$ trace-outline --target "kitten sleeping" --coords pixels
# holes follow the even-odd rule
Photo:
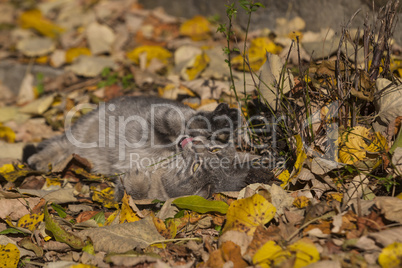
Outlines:
[[[250,179],[250,155],[237,153],[232,143],[233,135],[237,128],[241,119],[238,110],[229,108],[226,104],[220,104],[213,112],[198,112],[178,102],[152,97],[122,97],[101,105],[95,110],[81,117],[72,128],[67,126],[64,134],[45,141],[38,145],[38,152],[28,159],[28,164],[36,169],[47,171],[49,164],[56,165],[72,154],[78,154],[92,162],[94,172],[106,174],[123,174],[117,181],[116,198],[120,199],[125,191],[135,199],[149,198],[162,200],[167,198],[194,194],[207,197],[216,192],[240,190]]]

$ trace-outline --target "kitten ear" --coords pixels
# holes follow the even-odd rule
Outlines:
[[[221,115],[222,114],[227,114],[229,110],[229,108],[228,104],[224,103],[220,103],[215,109],[213,112],[215,114]]]

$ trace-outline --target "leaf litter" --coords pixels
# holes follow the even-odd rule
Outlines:
[[[216,20],[200,16],[185,20],[168,15],[161,9],[145,10],[134,0],[113,1],[42,1],[10,4],[1,2],[0,9],[14,15],[1,18],[0,25],[13,25],[2,28],[1,35],[8,40],[0,49],[1,57],[25,68],[17,85],[2,84],[0,104],[0,143],[1,157],[20,156],[0,161],[0,267],[47,265],[51,262],[62,267],[94,266],[173,267],[246,267],[250,266],[271,267],[400,267],[402,258],[401,219],[401,158],[402,131],[400,47],[390,38],[397,2],[392,0],[379,13],[384,19],[375,40],[368,23],[360,30],[343,27],[340,34],[332,29],[316,33],[304,31],[305,23],[302,18],[277,18],[277,28],[246,32],[230,22],[221,29]],[[90,161],[74,155],[64,163],[45,172],[37,172],[24,165],[22,154],[7,154],[11,144],[24,146],[61,133],[68,110],[79,104],[100,102],[122,95],[155,95],[181,101],[195,109],[212,111],[219,102],[239,103],[246,119],[256,115],[257,121],[247,121],[248,133],[237,147],[265,156],[270,152],[276,158],[284,156],[285,165],[273,167],[279,185],[251,184],[238,193],[215,193],[212,200],[191,196],[167,200],[134,200],[126,194],[120,204],[114,201],[114,178],[90,173]],[[260,124],[273,115],[281,132],[277,147],[259,151],[253,144],[271,144],[270,135]],[[64,74],[51,77],[34,71],[38,66],[61,70]],[[241,0],[239,5],[250,14],[263,5]],[[91,109],[75,113],[75,120]],[[229,17],[234,7],[226,7]]]

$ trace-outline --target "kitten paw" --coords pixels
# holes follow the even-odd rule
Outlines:
[[[27,162],[29,166],[30,167],[36,170],[45,172],[49,171],[49,164],[51,164],[51,159],[45,155],[40,154],[42,153],[38,153],[28,158]]]

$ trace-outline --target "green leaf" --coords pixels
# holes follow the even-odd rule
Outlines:
[[[92,217],[90,218],[93,219],[97,222],[95,223],[102,223],[100,224],[104,225],[106,220],[105,217],[105,215],[103,211],[102,211],[98,213]]]
[[[176,218],[180,218],[184,217],[185,211],[186,210],[181,210],[174,215],[175,220]]]
[[[45,226],[47,230],[51,232],[56,240],[67,244],[73,248],[78,249],[82,249],[85,245],[85,243],[78,237],[62,228],[51,216],[48,211],[47,204],[47,202],[44,208],[44,210]]]
[[[66,218],[67,214],[65,211],[65,209],[59,205],[54,203],[51,204],[52,207],[57,213],[61,218]]]
[[[19,230],[15,228],[11,228],[13,227],[9,228],[8,228],[0,232],[0,235],[12,234],[16,234],[23,233],[24,235],[24,232]]]
[[[224,202],[222,201],[213,201],[207,200],[203,197],[194,195],[194,196],[183,197],[175,199],[172,203],[182,209],[186,209],[194,211],[200,213],[214,212],[218,212],[222,214],[226,214],[229,206]]]

